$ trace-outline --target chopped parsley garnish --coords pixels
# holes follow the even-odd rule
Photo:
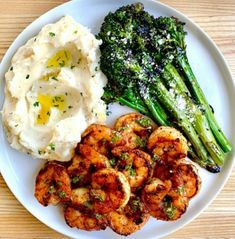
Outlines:
[[[112,112],[108,110],[106,112],[107,117],[108,116],[112,113]]]
[[[41,155],[41,154],[45,154],[45,151],[43,150],[38,150],[38,154]]]
[[[80,92],[80,95],[83,96],[83,94],[84,93]]]
[[[122,160],[126,160],[129,159],[129,154],[127,153],[121,153],[120,157]]]
[[[55,35],[55,33],[51,32],[49,32],[49,35],[52,37],[56,36]]]
[[[91,196],[95,199],[102,202],[104,201],[104,198],[101,196],[103,195],[101,195],[95,191],[91,191]]]
[[[52,194],[56,191],[55,190],[54,186],[50,186],[49,191],[50,194]]]
[[[62,192],[59,192],[59,197],[61,198],[65,198],[66,197],[66,193],[64,191],[60,191]]]
[[[139,201],[141,200],[134,199],[136,200],[131,201],[131,207],[134,212],[139,211],[137,210],[142,210],[143,208],[143,204]]]
[[[132,166],[132,164],[129,164],[125,166],[125,170],[127,170],[128,171],[130,176],[134,177],[136,175],[136,171],[135,170]]]
[[[54,76],[50,78],[53,80],[58,81],[58,79]]]
[[[33,105],[34,107],[38,107],[39,106],[39,102],[37,100]]]
[[[111,166],[114,167],[116,163],[116,159],[114,157],[109,160]]]
[[[47,115],[50,116],[50,112],[48,110]]]
[[[168,200],[165,198],[163,203],[164,207],[164,210],[168,218],[171,219],[175,216],[176,208],[172,203],[172,202]]]
[[[160,157],[158,155],[154,154],[152,158],[152,161],[155,162],[160,160]]]
[[[82,176],[76,176],[72,178],[72,183],[75,184],[79,182],[82,178]]]
[[[26,79],[29,79],[30,75],[28,74],[27,73]]]
[[[181,196],[185,196],[185,192],[186,194],[185,189],[185,185],[181,185],[177,187],[177,191]]]
[[[75,29],[74,34],[77,34],[79,32],[76,30]]]
[[[146,146],[146,142],[138,136],[137,135],[135,142],[139,147],[145,147]]]
[[[13,70],[13,66],[11,66],[10,69],[11,72]]]
[[[56,96],[54,97],[55,101],[60,101],[61,103],[61,97],[60,96]]]
[[[69,109],[73,108],[73,106],[69,105],[68,107]]]
[[[64,67],[65,65],[65,61],[64,60],[61,62],[59,62],[60,67]]]
[[[120,131],[124,131],[126,130],[131,126],[128,125],[126,125],[122,127],[118,130]]]
[[[116,132],[111,139],[112,143],[116,143],[121,137],[120,133],[118,132]]]
[[[51,149],[51,150],[55,151],[55,144],[52,143],[48,145]]]
[[[140,125],[144,127],[148,127],[151,126],[151,120],[147,118],[144,117],[144,118],[137,119],[136,122]]]
[[[103,216],[100,214],[96,213],[95,216],[96,219],[98,220],[102,218]]]
[[[69,68],[74,69],[75,67],[75,65],[71,65],[71,67]]]
[[[13,127],[18,127],[18,124],[17,124]]]

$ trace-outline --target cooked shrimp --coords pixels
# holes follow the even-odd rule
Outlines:
[[[190,199],[195,196],[198,192],[200,188],[201,182],[201,180],[198,174],[197,168],[192,164],[186,162],[184,163],[181,162],[175,166],[175,168],[171,177],[172,184],[172,188],[177,191],[180,195],[184,196]]]
[[[149,218],[149,214],[146,209],[143,203],[141,202],[139,197],[132,195],[134,196],[131,196],[129,201],[127,205],[121,210],[110,212],[107,217],[109,225],[112,229],[112,230],[121,235],[125,235],[126,236],[131,234],[140,229],[145,225]]]
[[[91,177],[89,173],[91,165],[91,163],[89,160],[85,160],[81,155],[76,155],[72,158],[72,162],[71,164],[67,169],[69,175],[71,179],[72,186],[76,186],[77,187],[86,185],[90,183],[91,179]]]
[[[142,190],[141,194],[141,198],[144,203],[149,210],[154,210],[162,201],[166,194],[170,191],[171,187],[171,182],[168,180],[164,182],[159,179],[155,178],[152,178],[149,183],[148,182]]]
[[[68,167],[68,172],[72,180],[73,185],[80,186],[82,186],[90,183],[91,179],[91,173],[96,171],[100,169],[110,167],[110,164],[108,158],[94,150],[91,146],[81,144],[78,146],[80,155],[75,155],[72,160],[72,164]]]
[[[91,202],[90,191],[88,188],[76,188],[78,189],[73,189],[71,195],[71,201],[69,205],[82,211],[86,211],[86,212],[91,210],[92,208]]]
[[[117,120],[114,127],[115,130],[120,132],[124,131],[129,132],[133,132],[141,137],[148,137],[151,133],[152,132],[155,125],[152,120],[145,116],[137,113],[131,113],[120,117]]]
[[[150,155],[138,149],[133,149],[129,150],[128,148],[124,147],[117,147],[112,150],[112,154],[117,157],[118,157],[118,161],[116,167],[116,169],[124,174],[127,178],[129,182],[132,191],[134,191],[142,186],[148,179],[151,176],[152,172],[151,158]]]
[[[145,148],[147,140],[147,139],[153,130],[155,126],[153,122],[148,118],[147,117],[137,113],[131,113],[120,117],[116,122],[114,128],[117,132],[114,132],[112,137],[111,142],[113,145],[113,147],[120,146],[125,146],[131,149],[138,148]]]
[[[90,193],[92,200],[92,204],[93,208],[96,213],[102,213],[100,214],[108,213],[114,210],[124,207],[127,203],[129,199],[130,195],[130,186],[126,178],[122,173],[115,170],[111,168],[105,168],[107,169],[102,169],[98,171],[92,175],[92,180]]]
[[[103,230],[106,228],[107,224],[107,220],[105,217],[105,216],[98,214],[93,214],[89,213],[89,214],[82,212],[81,211],[70,206],[69,206],[65,208],[64,215],[66,222],[70,227],[75,227],[82,230],[90,231],[99,230]]]
[[[96,124],[92,124],[92,125],[88,127],[82,135],[82,143],[90,146],[98,152],[103,155],[108,156],[110,147],[110,144],[112,136],[112,130],[109,128],[103,125]]]
[[[70,200],[71,192],[70,178],[65,167],[61,165],[54,162],[49,162],[42,168],[38,174],[36,179],[35,192],[35,196],[40,203],[44,206],[51,204],[55,205],[59,203],[60,202],[66,202]]]
[[[161,203],[159,203],[158,207],[151,211],[150,210],[150,215],[156,218],[157,219],[167,221],[171,220],[170,221],[179,219],[186,211],[188,204],[189,201],[187,197],[182,196],[174,191],[172,190],[170,190],[163,199]]]
[[[170,162],[179,160],[186,157],[187,156],[188,148],[187,142],[184,136],[178,131],[174,128],[166,126],[162,126],[158,128],[150,135],[150,136],[148,140],[147,146],[150,151],[152,152],[153,156],[153,157],[158,158],[162,160],[166,160]]]
[[[172,188],[178,192],[183,196],[185,196],[189,198],[189,199],[195,196],[198,192],[200,188],[201,182],[201,180],[198,174],[198,171],[196,167],[192,164],[184,160],[177,161],[179,162],[177,163],[172,163],[170,164],[160,160],[160,161],[156,162],[153,175],[158,178],[164,181],[165,180],[171,180],[172,184]]]
[[[146,206],[148,207],[150,211],[150,215],[158,219],[167,221],[170,220],[175,220],[181,217],[182,214],[186,211],[188,204],[188,198],[179,194],[179,193],[174,190],[172,190],[171,185],[171,181],[168,181],[168,180],[164,182],[159,179],[153,178],[144,188],[142,191],[141,197]]]

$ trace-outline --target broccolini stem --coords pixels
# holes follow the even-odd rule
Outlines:
[[[209,123],[211,129],[216,139],[221,147],[225,153],[231,151],[232,147],[229,141],[224,134],[216,121],[216,120],[210,106],[207,101],[203,92],[193,72],[189,63],[186,55],[177,58],[179,64],[183,71],[186,77],[187,82],[190,90],[191,90],[191,93],[198,103],[204,107],[205,109],[205,113]]]
[[[179,125],[185,134],[192,144],[198,156],[205,164],[206,165],[208,161],[208,156],[209,158],[207,151],[201,141],[193,127],[184,113],[180,110],[175,102],[174,98],[172,97],[164,85],[160,80],[161,79],[156,79],[156,82],[154,87],[156,91],[156,95],[161,103],[166,107],[177,120]]]
[[[154,118],[158,124],[166,126],[170,124],[167,119],[167,116],[163,109],[157,102],[153,103],[149,92],[146,88],[146,86],[139,84],[139,89],[140,95],[141,95],[143,100]]]
[[[120,98],[117,98],[117,101],[124,105],[125,105],[135,110],[139,111],[139,112],[144,114],[148,116],[152,116],[151,115],[147,108],[143,107],[143,106],[129,101],[122,97],[118,97]]]
[[[190,159],[192,159],[192,160],[203,168],[206,168],[209,172],[214,173],[219,173],[220,171],[220,167],[215,164],[213,160],[212,161],[210,157],[209,156],[207,161],[204,161],[200,160],[192,147],[189,147],[189,151],[188,152]]]
[[[180,96],[182,98],[186,105],[184,108],[185,113],[188,118],[192,123],[201,140],[211,156],[217,165],[222,166],[224,162],[225,156],[219,145],[218,145],[210,128],[207,119],[198,108],[194,103],[185,90],[185,85],[182,78],[181,77],[175,68],[170,66],[170,63],[167,68],[168,71],[170,75],[171,76],[166,79],[170,82],[166,82],[170,85],[173,85],[174,92]]]

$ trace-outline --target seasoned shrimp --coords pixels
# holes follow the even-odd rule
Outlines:
[[[55,205],[59,203],[60,202],[66,202],[70,200],[71,192],[70,178],[65,167],[61,165],[54,162],[49,162],[42,168],[38,174],[36,179],[35,192],[35,196],[40,203],[44,206],[51,204]]]
[[[129,199],[130,195],[130,186],[126,178],[122,173],[115,170],[111,168],[105,168],[107,169],[102,169],[98,171],[92,175],[92,180],[90,193],[92,200],[92,204],[93,208],[96,213],[102,213],[100,214],[108,213],[114,210],[124,207],[127,203]]]
[[[141,137],[148,137],[151,133],[152,132],[155,125],[152,120],[145,116],[137,113],[131,113],[120,117],[117,120],[114,127],[115,130],[120,132],[124,131],[129,132],[133,132]]]
[[[103,155],[108,156],[109,154],[110,144],[112,136],[112,130],[109,128],[103,125],[96,124],[92,124],[92,125],[88,127],[82,135],[82,143],[90,146],[98,152]]]
[[[107,216],[108,221],[109,225],[112,229],[112,230],[121,235],[125,235],[126,236],[131,234],[140,229],[145,225],[148,220],[150,216],[146,209],[144,204],[141,201],[139,197],[132,195],[128,203],[123,209],[116,211],[110,212]]]
[[[124,174],[127,178],[129,182],[132,191],[134,191],[142,186],[152,174],[152,170],[151,159],[150,155],[138,149],[133,149],[129,150],[128,148],[124,147],[117,147],[112,150],[112,154],[117,157],[118,157],[118,161],[116,167],[116,169]]]
[[[146,207],[150,210],[154,210],[162,201],[166,194],[170,191],[171,187],[171,182],[168,180],[164,182],[159,179],[155,178],[152,178],[150,182],[146,184],[144,188],[142,189],[141,196],[142,201],[145,203]]]
[[[177,191],[180,195],[184,196],[190,199],[196,195],[200,189],[201,181],[201,180],[198,174],[197,168],[192,164],[186,162],[184,163],[180,162],[182,163],[180,163],[176,165],[171,178],[172,184],[172,188]]]
[[[152,153],[155,158],[171,162],[179,160],[186,157],[187,156],[188,148],[187,142],[185,138],[180,132],[175,129],[171,127],[166,126],[162,126],[158,128],[150,135],[147,145],[148,148]]]
[[[71,201],[69,205],[82,211],[82,212],[86,211],[86,212],[91,210],[92,208],[91,202],[90,191],[88,188],[76,188],[78,189],[73,189],[71,195]]]
[[[182,214],[186,211],[188,204],[188,198],[179,194],[179,193],[174,190],[172,190],[171,185],[171,181],[168,181],[168,180],[164,182],[159,179],[153,178],[144,188],[142,191],[141,197],[146,206],[148,207],[150,211],[150,215],[158,219],[167,221],[170,220],[175,220],[181,217]]]
[[[196,195],[200,189],[201,181],[200,177],[199,177],[197,168],[192,164],[184,160],[181,160],[176,163],[167,164],[166,162],[159,160],[161,161],[156,162],[153,175],[158,178],[164,181],[165,180],[171,180],[172,184],[172,189],[178,191],[182,196],[186,196],[190,199]]]
[[[89,184],[91,180],[91,173],[97,170],[104,168],[110,167],[110,164],[108,158],[94,150],[91,146],[81,144],[78,146],[80,155],[75,155],[72,160],[72,164],[68,167],[68,172],[69,174],[72,179],[72,184],[76,186],[81,186]]]
[[[147,140],[147,139],[153,130],[155,126],[153,122],[148,118],[147,117],[137,113],[131,113],[120,117],[116,122],[114,128],[117,132],[114,132],[112,137],[111,140],[113,147],[121,146],[125,146],[131,149],[138,148],[145,148]]]
[[[170,221],[179,219],[186,211],[188,204],[189,201],[187,197],[182,196],[176,192],[172,190],[170,190],[163,199],[161,203],[159,203],[158,207],[151,211],[150,210],[150,215],[156,218],[157,219],[167,221],[171,220]]]
[[[65,219],[67,224],[71,227],[75,227],[82,230],[90,231],[99,230],[103,230],[106,228],[107,224],[107,220],[105,216],[104,215],[87,213],[81,212],[81,211],[70,206],[68,206],[65,208],[64,215]]]

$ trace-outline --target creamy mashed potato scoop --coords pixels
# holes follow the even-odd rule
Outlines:
[[[5,100],[2,112],[3,122],[8,140],[13,148],[30,154],[34,157],[52,160],[69,161],[72,156],[77,143],[80,141],[81,133],[92,123],[103,123],[106,119],[106,107],[101,98],[106,81],[105,77],[99,68],[99,59],[100,55],[99,46],[101,44],[87,28],[77,23],[71,17],[67,16],[60,19],[57,23],[47,25],[42,29],[38,35],[28,41],[24,46],[20,47],[12,59],[11,65],[5,76],[6,83],[5,90]]]

